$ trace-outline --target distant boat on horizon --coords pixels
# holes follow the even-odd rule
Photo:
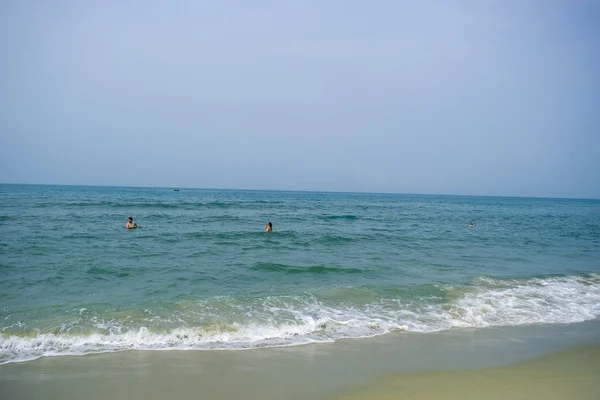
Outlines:
[[[179,190],[180,189],[175,189],[173,190],[178,192]]]

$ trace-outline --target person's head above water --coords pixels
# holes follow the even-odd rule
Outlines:
[[[273,223],[269,222],[268,223],[265,227],[265,231],[268,232],[272,232],[272,224]]]
[[[129,217],[127,221],[126,226],[127,229],[131,229],[141,227],[141,226],[134,222],[133,217]]]
[[[272,223],[270,222],[268,222],[268,226],[272,228]]]

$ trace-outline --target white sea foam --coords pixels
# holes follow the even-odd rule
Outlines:
[[[456,327],[469,327],[510,326],[528,324],[573,323],[600,318],[600,274],[585,277],[558,277],[517,280],[498,280],[482,277],[466,287],[441,287],[446,297],[398,298],[380,298],[376,301],[359,306],[321,301],[315,295],[300,297],[271,297],[256,300],[251,304],[221,301],[230,310],[235,310],[235,322],[209,323],[192,326],[190,316],[214,313],[226,320],[218,307],[200,302],[186,305],[187,318],[177,315],[172,318],[173,328],[152,329],[145,326],[133,327],[117,320],[95,321],[95,328],[101,332],[84,334],[62,329],[57,332],[23,336],[7,333],[7,326],[0,335],[0,363],[15,362],[56,355],[74,355],[135,349],[161,350],[176,349],[242,349],[278,346],[286,346],[331,341],[342,338],[356,338],[374,336],[397,330],[428,332],[444,330]],[[147,322],[151,326],[161,318],[152,314]]]
[[[529,324],[534,323],[567,323],[582,322],[600,317],[600,281],[597,276],[589,278],[578,277],[538,279],[534,279],[523,282],[516,281],[498,282],[493,282],[488,286],[484,286],[456,301],[455,306],[451,311],[453,326],[479,327]]]

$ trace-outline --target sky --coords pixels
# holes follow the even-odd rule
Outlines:
[[[600,198],[600,0],[382,1],[326,0],[121,1],[5,0],[0,1],[0,183],[23,183],[408,193]]]

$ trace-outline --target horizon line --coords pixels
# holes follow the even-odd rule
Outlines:
[[[600,200],[600,198],[588,197],[555,197],[533,196],[499,195],[467,194],[420,193],[382,192],[354,191],[326,190],[288,189],[252,189],[230,188],[191,187],[177,186],[146,186],[124,185],[109,185],[87,184],[65,184],[43,183],[10,183],[0,182],[0,185],[44,186],[88,187],[120,188],[141,189],[165,189],[219,191],[237,191],[260,192],[276,192],[299,193],[347,194],[384,195],[415,196],[445,196],[468,197],[514,198],[532,199],[581,200]]]

